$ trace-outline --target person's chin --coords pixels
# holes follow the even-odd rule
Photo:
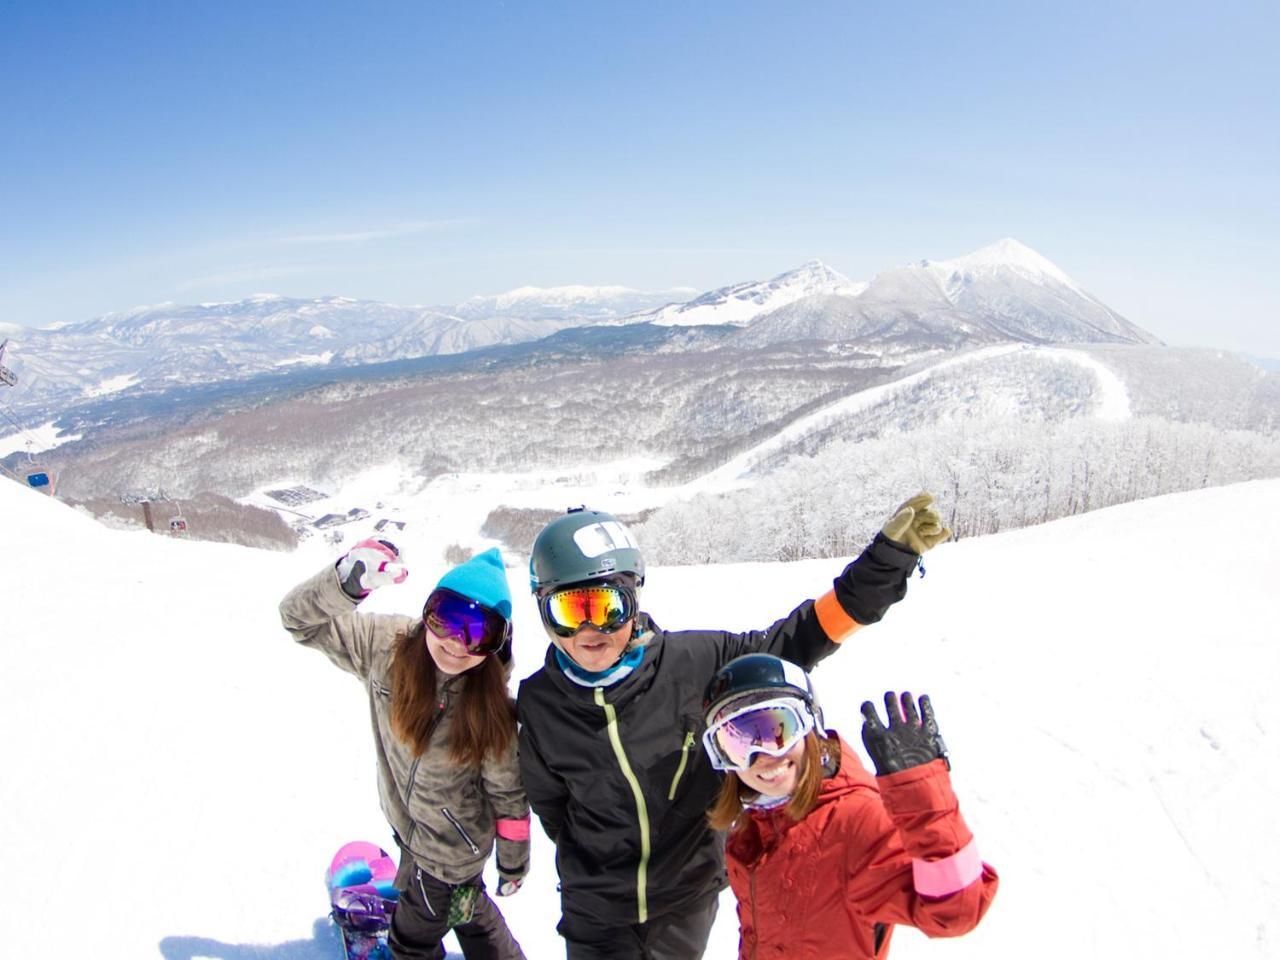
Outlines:
[[[598,673],[607,669],[611,666],[613,661],[606,656],[599,655],[586,656],[580,655],[573,657],[574,661],[584,670],[591,673]]]
[[[597,672],[607,669],[618,658],[608,641],[592,643],[575,643],[570,651],[571,658],[586,671]]]
[[[786,796],[794,792],[796,781],[794,763],[790,763],[778,769],[776,775],[764,777],[757,774],[752,776],[751,781],[749,785],[763,796],[773,797]]]
[[[446,651],[442,651],[433,657],[438,670],[446,675],[455,676],[465,672],[477,662],[467,657],[456,656]]]

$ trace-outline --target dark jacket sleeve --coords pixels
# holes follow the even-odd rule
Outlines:
[[[565,813],[569,798],[568,785],[548,768],[528,726],[521,717],[518,752],[520,776],[531,808],[538,817],[546,833],[553,842],[557,842],[564,824]]]
[[[843,610],[860,626],[878,622],[892,605],[905,597],[909,578],[915,570],[919,557],[912,551],[889,540],[879,533],[872,542],[834,581],[832,592]]]
[[[816,600],[806,600],[766,630],[740,634],[725,634],[720,665],[738,656],[759,652],[769,653],[796,663],[808,670],[836,649],[841,642],[862,626],[878,622],[890,606],[905,596],[909,579],[919,559],[916,554],[878,534],[875,539],[833,582],[833,589]]]

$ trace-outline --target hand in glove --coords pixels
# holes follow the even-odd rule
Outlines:
[[[388,540],[378,539],[366,539],[358,543],[336,563],[337,574],[343,590],[352,599],[362,599],[375,588],[389,584],[402,582],[408,577],[408,568],[397,562],[400,558],[399,549]]]
[[[504,897],[515,894],[522,886],[525,873],[523,869],[516,871],[509,870],[499,861],[498,865],[499,881],[496,891],[497,896]]]
[[[872,703],[866,700],[861,707],[865,720],[862,730],[862,738],[867,751],[874,763],[877,775],[882,776],[928,763],[940,757],[950,767],[947,750],[940,735],[929,697],[925,695],[920,698],[920,714],[917,715],[916,704],[910,692],[903,692],[900,710],[898,695],[891,691],[884,696],[889,724],[887,729],[881,722]]]
[[[902,503],[882,529],[883,535],[895,544],[921,555],[951,536],[951,531],[943,525],[932,494],[923,492]]]

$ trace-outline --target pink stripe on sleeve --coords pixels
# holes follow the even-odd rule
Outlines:
[[[981,877],[983,868],[975,840],[971,840],[967,845],[954,855],[940,860],[932,861],[912,859],[914,889],[921,895],[936,898],[945,897],[962,890]]]
[[[499,819],[496,823],[497,834],[500,838],[512,841],[528,841],[530,837],[530,818],[527,816],[520,819]]]

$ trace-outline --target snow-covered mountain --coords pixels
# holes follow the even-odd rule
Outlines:
[[[10,357],[24,388],[8,398],[16,409],[55,410],[83,398],[132,387],[150,391],[176,385],[239,379],[282,368],[323,365],[347,366],[410,358],[461,353],[499,344],[518,344],[540,339],[565,328],[611,319],[635,309],[669,302],[680,293],[648,294],[616,288],[560,288],[542,291],[527,288],[500,297],[472,299],[457,309],[399,305],[334,296],[307,300],[264,294],[233,302],[194,305],[162,304],[113,313],[92,320],[40,329],[16,328]]]
[[[685,303],[668,305],[658,310],[629,317],[627,322],[649,322],[661,325],[693,326],[711,324],[749,325],[757,318],[806,297],[834,295],[855,296],[866,287],[865,283],[854,282],[817,260],[812,260],[797,268],[764,281],[748,281],[711,291]]]
[[[931,276],[948,301],[966,313],[988,319],[993,325],[1016,338],[1042,342],[1118,342],[1157,343],[1156,339],[1089,294],[1044,257],[1015,240],[1006,238],[967,256],[945,261],[923,261],[913,269]],[[868,294],[877,287],[874,280]]]
[[[76,401],[113,391],[153,392],[179,385],[235,380],[298,366],[351,366],[530,343],[575,327],[650,324],[659,327],[714,327],[732,331],[740,347],[756,347],[799,341],[841,342],[870,355],[920,354],[1006,341],[1154,343],[1155,339],[1112,311],[1041,256],[1013,240],[1005,240],[963,257],[945,261],[923,261],[880,273],[870,283],[854,282],[817,260],[764,281],[738,283],[680,303],[685,291],[647,293],[623,287],[526,287],[445,307],[404,306],[340,297],[293,299],[264,294],[236,302],[142,307],[82,322],[15,331],[8,361],[23,383],[7,398],[14,409],[33,418],[58,412]],[[685,348],[715,345],[721,338],[694,338]],[[594,338],[592,350],[608,349],[607,336]]]
[[[1280,536],[1279,481],[1271,480],[1148,500],[1029,529],[939,546],[901,604],[813,671],[828,722],[860,753],[858,704],[891,689],[930,693],[951,753],[955,791],[983,855],[1003,876],[994,906],[974,933],[940,944],[902,927],[894,936],[895,960],[950,958],[1073,960],[1082,956],[1267,958],[1280,949],[1275,910],[1280,844],[1270,807],[1280,787],[1273,747],[1280,711],[1273,689],[1280,649],[1259,626],[1271,622]],[[342,954],[326,915],[323,869],[340,844],[357,838],[394,846],[377,802],[367,704],[360,684],[284,634],[275,608],[284,591],[334,558],[320,543],[291,555],[110,530],[52,500],[0,479],[0,505],[8,547],[29,573],[0,584],[0,728],[0,863],[6,876],[37,883],[6,916],[5,953],[15,957],[187,960],[329,960]],[[740,631],[762,627],[802,600],[828,589],[843,560],[650,568],[643,607],[668,629],[707,626],[706,596],[732,596],[712,625]],[[530,875],[501,908],[529,958],[562,957],[553,848],[535,824]],[[364,611],[414,613],[442,571],[440,532],[425,524],[405,529],[410,578],[365,600]],[[508,555],[515,614],[513,685],[541,665],[547,642],[528,594],[523,557]],[[1206,578],[1206,550],[1221,539],[1222,517],[1252,517],[1252,535],[1234,544],[1230,576]],[[737,956],[736,910],[724,895],[706,960]],[[54,891],[76,889],[89,869],[109,881],[76,903],[75,923]],[[1169,602],[1192,582],[1210,590],[1213,603]],[[549,489],[546,505],[572,503],[570,490]],[[68,614],[68,595],[91,626]]]
[[[1016,240],[1006,239],[963,257],[942,261],[925,260],[880,273],[857,294],[813,294],[761,315],[740,337],[743,342],[758,345],[799,340],[854,341],[865,351],[876,353],[907,352],[930,348],[945,349],[1011,340],[1034,343],[1098,342],[1158,343],[1155,337],[1120,316],[1080,287],[1051,262]]]

